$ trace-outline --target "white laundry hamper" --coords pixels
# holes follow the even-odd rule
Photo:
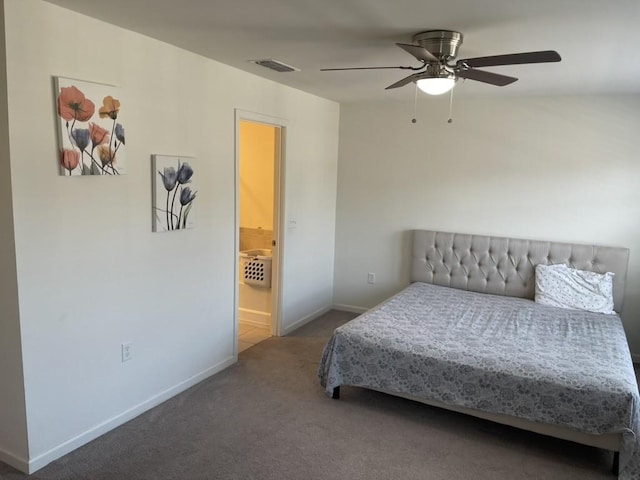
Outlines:
[[[241,270],[240,274],[245,284],[255,286],[266,288],[271,288],[271,282],[272,260],[271,250],[265,249],[253,249],[240,252]]]

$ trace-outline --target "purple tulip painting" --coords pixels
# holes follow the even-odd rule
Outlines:
[[[60,175],[68,176],[85,175],[120,175],[126,173],[125,148],[125,128],[122,119],[122,109],[118,87],[71,79],[56,76],[55,81],[56,96],[55,100],[59,134],[59,155],[57,156],[60,168]]]
[[[183,157],[159,155],[153,155],[152,159],[153,191],[153,232],[162,232],[189,229],[195,226],[194,208],[197,198],[197,193],[194,180],[194,169],[195,159],[190,157]]]

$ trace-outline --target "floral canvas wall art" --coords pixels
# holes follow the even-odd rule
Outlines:
[[[125,130],[122,115],[123,106],[121,105],[119,89],[113,86],[61,77],[55,77],[57,119],[59,126],[59,154],[60,174],[65,176],[88,175],[118,175],[126,173],[125,138]]]
[[[160,155],[152,155],[153,191],[153,232],[162,232],[189,229],[195,226],[194,206],[196,202],[197,192],[195,185],[195,159],[190,157],[184,157]]]

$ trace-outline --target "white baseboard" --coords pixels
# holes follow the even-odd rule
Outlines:
[[[29,464],[28,460],[24,459],[13,453],[2,449],[0,449],[0,461],[5,463],[23,472],[29,472]]]
[[[348,312],[357,313],[361,314],[369,310],[369,308],[361,307],[352,305],[342,304],[334,304],[332,308],[336,310],[344,311]]]
[[[111,430],[127,422],[209,377],[234,364],[237,360],[234,356],[228,358],[209,368],[153,396],[147,400],[96,426],[32,459],[28,463],[26,471],[30,474],[42,468],[51,462],[76,449],[86,444]],[[5,462],[19,468],[9,462]]]
[[[282,337],[291,333],[306,324],[314,320],[324,314],[330,311],[332,308],[331,306],[327,306],[319,309],[307,315],[290,325],[282,329],[281,333]]]
[[[271,314],[267,312],[258,311],[244,308],[238,308],[238,316],[239,322],[245,324],[258,327],[271,327],[272,323]]]

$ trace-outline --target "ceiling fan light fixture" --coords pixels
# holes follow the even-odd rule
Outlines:
[[[456,80],[455,74],[443,77],[430,77],[418,79],[416,83],[419,89],[430,95],[440,95],[449,92],[454,87]]]

